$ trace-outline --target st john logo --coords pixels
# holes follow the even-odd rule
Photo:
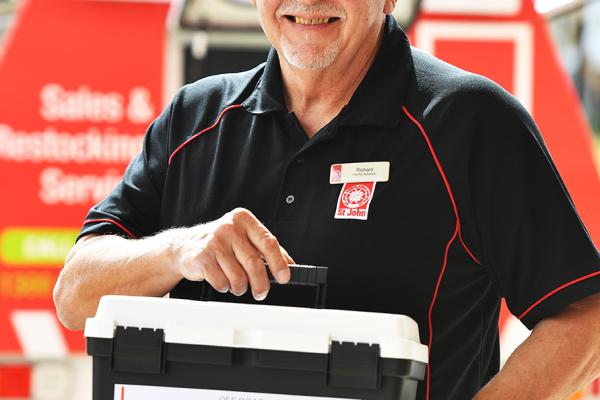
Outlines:
[[[375,182],[361,182],[357,183],[347,183],[343,185],[337,204],[335,219],[350,219],[367,220],[369,208],[375,189]]]

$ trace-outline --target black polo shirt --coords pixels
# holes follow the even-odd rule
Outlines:
[[[421,385],[419,399],[424,399],[429,384],[432,399],[469,399],[499,370],[498,317],[501,296],[506,298],[510,310],[529,327],[578,299],[600,292],[600,258],[579,218],[532,119],[514,98],[489,80],[458,69],[413,48],[394,20],[388,17],[382,45],[372,67],[347,106],[310,140],[284,104],[277,53],[272,50],[266,63],[248,72],[210,77],[182,88],[159,118],[148,129],[142,153],[130,163],[123,180],[105,200],[91,209],[81,233],[144,237],[172,227],[188,226],[214,220],[236,207],[248,208],[270,229],[298,263],[329,266],[328,308],[404,314],[418,321],[422,341],[430,346],[430,383]],[[334,218],[342,186],[329,184],[331,165],[373,161],[390,161],[390,180],[376,184],[366,220]],[[304,294],[284,286],[273,288],[265,303],[296,304]],[[183,281],[171,292],[174,297],[198,298],[200,284]],[[253,301],[247,296],[240,300],[229,294],[217,296],[220,301]]]

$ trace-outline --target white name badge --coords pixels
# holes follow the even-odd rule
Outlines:
[[[326,400],[354,400],[352,399],[347,399],[328,397],[298,396],[294,395],[272,394],[248,392],[239,392],[220,390],[214,390],[183,388],[151,386],[129,385],[115,385],[114,400],[163,400],[167,399],[178,400]]]
[[[331,166],[330,173],[330,184],[338,184],[364,182],[387,182],[389,178],[390,162],[371,162],[357,163],[335,164]]]

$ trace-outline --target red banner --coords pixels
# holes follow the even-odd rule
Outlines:
[[[57,0],[29,0],[22,2],[0,59],[0,179],[3,187],[0,202],[0,352],[19,353],[34,356],[45,349],[36,340],[46,340],[46,347],[55,349],[50,355],[83,350],[83,335],[64,332],[55,319],[51,297],[52,289],[65,255],[72,244],[88,209],[107,194],[119,179],[128,161],[139,151],[144,130],[162,108],[162,84],[167,3]],[[38,339],[30,333],[42,329]]]

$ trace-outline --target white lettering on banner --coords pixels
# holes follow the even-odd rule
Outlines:
[[[195,389],[185,388],[132,385],[124,385],[116,384],[114,392],[114,400],[162,400],[166,399],[189,400],[361,400],[357,399],[307,396],[246,392],[237,392],[222,390]]]
[[[59,84],[52,83],[44,86],[40,93],[41,106],[40,111],[40,115],[45,119],[52,122],[61,120],[70,122],[77,121],[88,121],[96,123],[101,122],[116,123],[122,120],[124,112],[124,100],[121,94],[114,92],[109,92],[105,93],[92,91],[88,86],[81,86],[78,90],[70,91],[65,89]]]
[[[112,91],[108,92],[93,91],[88,86],[82,85],[76,90],[68,90],[56,83],[51,83],[42,87],[40,94],[40,114],[46,121],[53,122],[59,121],[74,122],[108,123],[115,124],[123,121],[126,116],[130,123],[139,124],[147,124],[153,119],[155,110],[151,100],[151,93],[146,87],[134,87],[130,90],[127,105],[125,103],[125,96],[120,93]]]
[[[55,167],[44,168],[40,176],[40,190],[39,195],[42,202],[48,205],[87,205],[96,203],[103,199],[116,185],[121,180],[121,176],[116,170],[109,170],[103,175],[93,175],[89,174],[85,175],[68,174],[59,168]]]
[[[138,124],[146,124],[154,117],[154,107],[151,101],[151,94],[148,89],[141,87],[136,87],[131,90],[129,97],[129,103],[127,109],[127,116],[130,122]]]
[[[140,152],[143,138],[143,134],[130,134],[120,133],[111,128],[101,131],[95,128],[91,128],[86,132],[71,133],[59,132],[52,128],[47,128],[42,131],[32,132],[14,131],[11,126],[0,124],[0,161],[43,163],[44,162],[66,164],[74,162],[80,164],[91,163],[114,164],[126,164],[136,155]]]
[[[22,244],[21,250],[25,259],[38,259],[42,258],[61,259],[63,260],[73,246],[73,244],[70,238],[58,239],[42,235],[25,235]]]

